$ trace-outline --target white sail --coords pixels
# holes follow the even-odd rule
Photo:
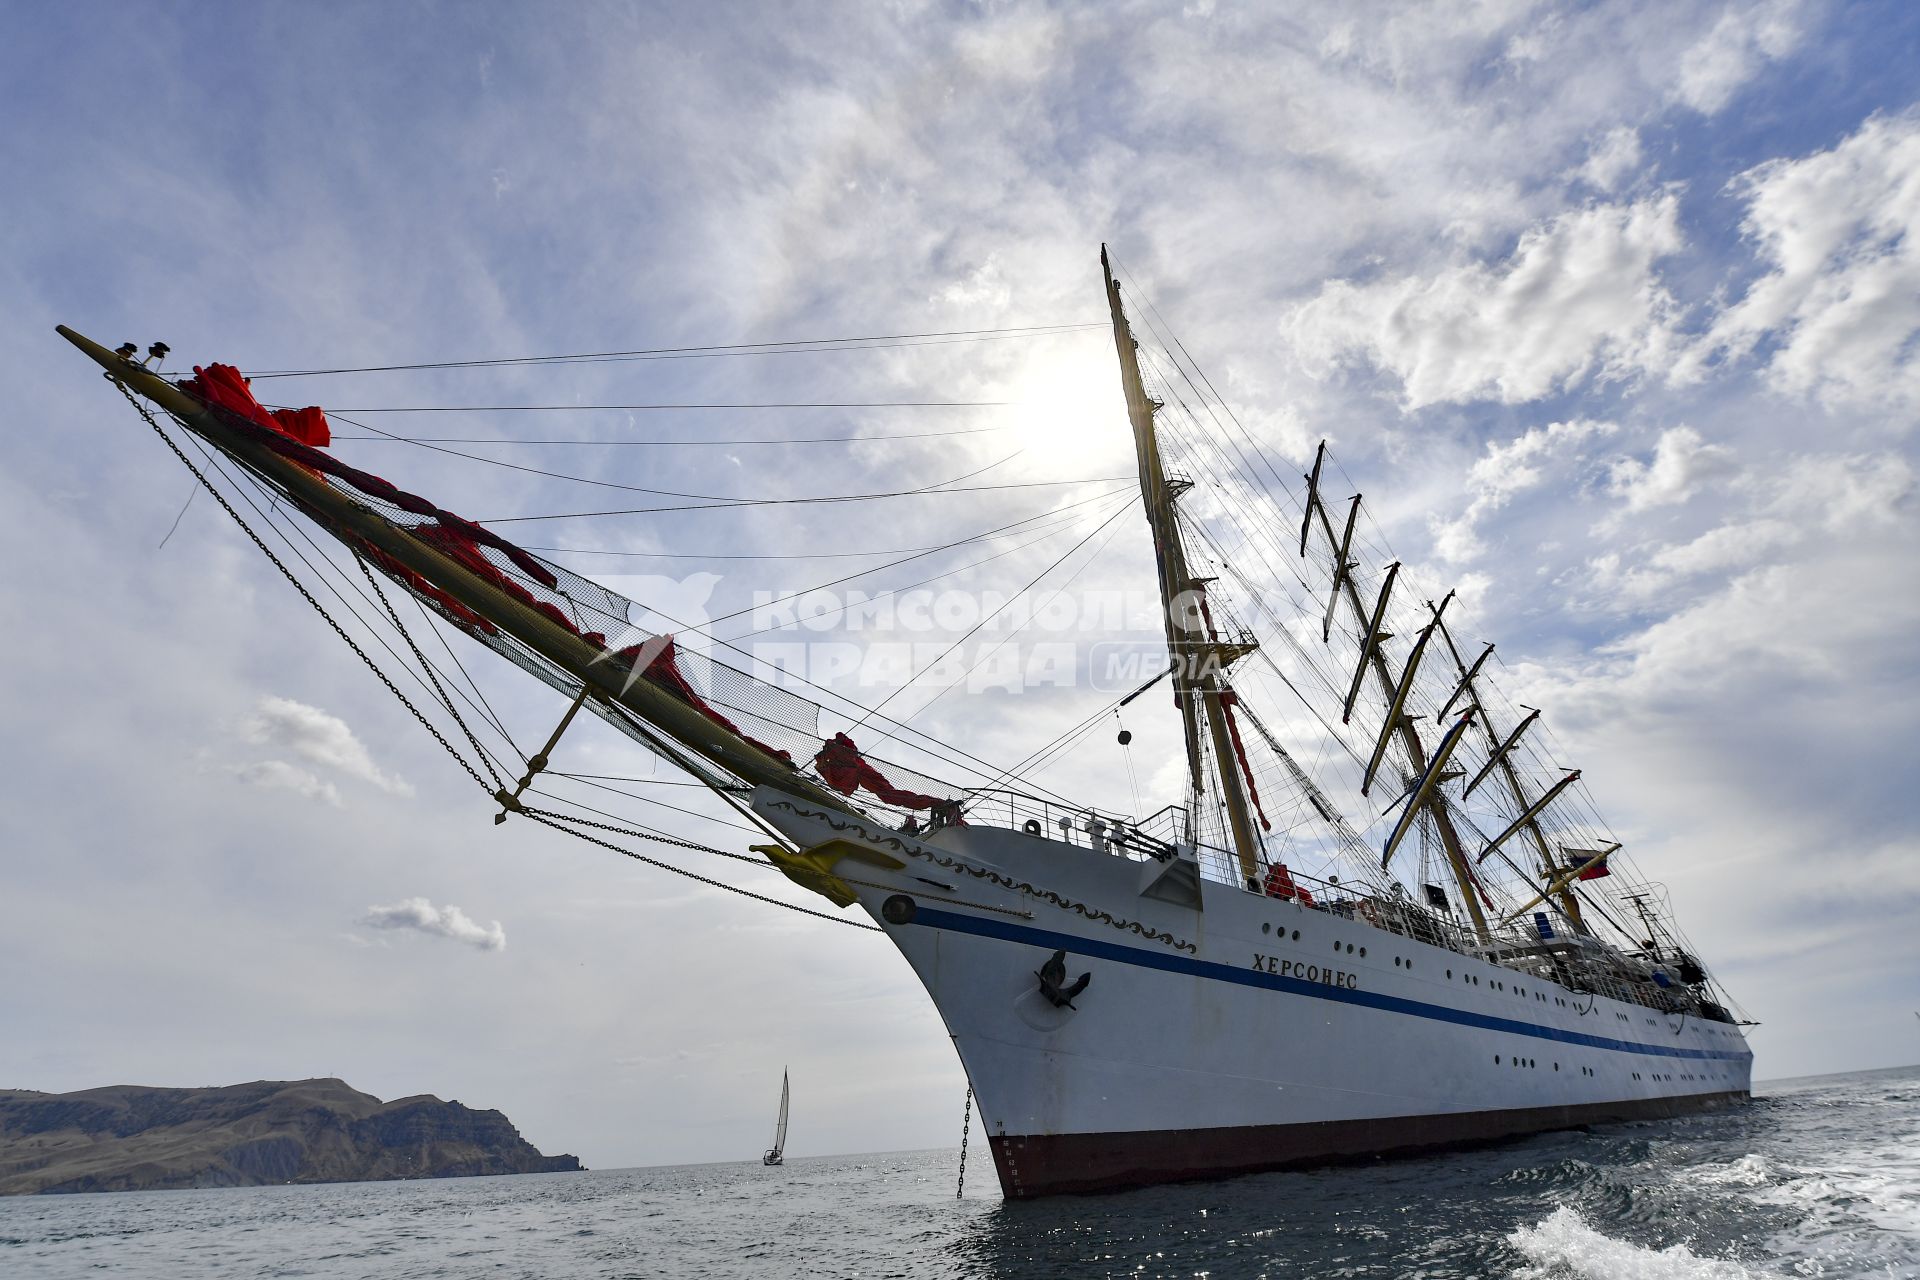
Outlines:
[[[789,1082],[787,1072],[783,1069],[782,1089],[772,1145],[763,1158],[763,1164],[772,1165],[781,1163],[787,1134],[789,1107]]]

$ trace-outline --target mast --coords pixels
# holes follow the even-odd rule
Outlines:
[[[1139,368],[1136,347],[1103,244],[1101,259],[1129,417],[1134,437],[1143,502],[1153,540],[1177,703],[1182,715],[1191,789],[1197,803],[1204,794],[1205,761],[1201,746],[1202,720],[1211,739],[1214,769],[1243,880],[1258,883],[1262,852],[1242,781],[1235,768],[1236,754],[1230,736],[1218,673],[1224,649],[1203,639],[1203,621],[1196,603],[1205,585],[1190,576],[1174,503],[1180,489],[1166,479],[1153,417],[1158,405],[1146,392]]]
[[[1534,712],[1511,733],[1503,745],[1499,740],[1477,692],[1476,677],[1495,646],[1489,643],[1470,667],[1464,661],[1447,628],[1441,623],[1440,634],[1460,674],[1460,682],[1454,694],[1456,699],[1464,692],[1470,705],[1481,706],[1483,712],[1478,718],[1490,754],[1488,763],[1480,772],[1481,777],[1497,765],[1510,793],[1526,819],[1524,825],[1536,849],[1542,883],[1551,883],[1559,870],[1538,821],[1534,800],[1509,758],[1510,749],[1538,713]],[[1578,932],[1587,933],[1588,929],[1582,917],[1578,899],[1568,881],[1555,895],[1564,914]]]
[[[1350,571],[1336,571],[1337,588],[1346,598],[1361,634],[1360,669],[1371,669],[1390,707],[1395,701],[1400,680],[1390,670],[1384,652],[1384,636],[1379,629],[1384,622],[1386,600],[1398,563],[1390,566],[1377,608],[1371,612],[1361,597],[1355,575]],[[1491,938],[1479,897],[1480,891],[1443,795],[1436,786],[1427,790],[1423,806],[1434,822],[1450,868],[1479,938],[1484,942]],[[1415,778],[1427,774],[1430,760],[1411,716],[1389,717],[1381,732],[1397,736]],[[1314,472],[1308,479],[1305,503],[1309,517],[1316,514],[1329,551],[1337,555],[1346,540],[1336,537],[1324,504],[1319,497],[1317,478],[1326,446],[1323,440],[1316,455]],[[1356,670],[1355,693],[1360,681]]]

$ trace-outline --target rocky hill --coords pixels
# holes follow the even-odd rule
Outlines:
[[[0,1194],[139,1190],[576,1171],[582,1167],[572,1155],[545,1156],[523,1139],[504,1114],[423,1095],[384,1102],[332,1078],[185,1089],[114,1086],[62,1094],[0,1089]]]

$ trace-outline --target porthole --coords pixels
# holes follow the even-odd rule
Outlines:
[[[1500,1064],[1501,1060],[1500,1055],[1495,1055],[1494,1058],[1496,1065]]]
[[[1345,949],[1348,954],[1353,954],[1355,950],[1354,944],[1347,943]]]
[[[1449,981],[1453,978],[1453,971],[1450,969],[1446,969],[1446,976]]]
[[[1300,931],[1296,929],[1292,931],[1291,939],[1296,942],[1300,940]]]
[[[1400,967],[1402,963],[1401,958],[1395,957],[1393,961],[1395,967]]]
[[[1367,954],[1365,946],[1360,948],[1358,953],[1360,957],[1364,958]]]
[[[1261,927],[1263,934],[1271,932],[1272,927],[1270,922],[1263,922]]]

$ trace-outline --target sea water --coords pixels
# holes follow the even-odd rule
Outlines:
[[[1538,1136],[1472,1152],[1333,1170],[1265,1175],[1108,1195],[1004,1204],[978,1142],[963,1199],[956,1200],[957,1151],[789,1159],[780,1169],[745,1163],[455,1180],[0,1199],[0,1277],[368,1277],[377,1279],[471,1277],[1497,1277],[1527,1280],[1745,1280],[1763,1277],[1920,1277],[1920,1068],[1766,1083],[1749,1106],[1713,1115]]]

